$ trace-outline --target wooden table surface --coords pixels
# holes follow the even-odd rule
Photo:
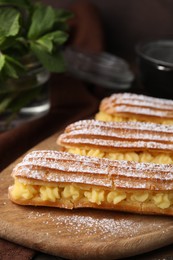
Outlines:
[[[8,188],[12,183],[11,172],[13,168],[21,159],[20,158],[5,169],[0,176],[0,236],[5,239],[40,252],[69,259],[118,259],[146,253],[171,244],[173,240],[173,218],[160,216],[147,216],[136,214],[121,213],[110,211],[88,209],[68,210],[64,210],[55,208],[33,207],[18,206],[9,201],[8,196]],[[32,148],[32,150],[48,149],[53,150],[57,150],[56,140],[59,133],[57,133]]]

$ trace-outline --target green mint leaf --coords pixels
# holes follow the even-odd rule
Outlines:
[[[57,9],[56,11],[55,9],[56,15],[56,21],[54,25],[55,28],[62,31],[66,31],[66,33],[69,29],[69,26],[67,22],[67,20],[68,20],[74,17],[74,14],[72,12],[62,9]]]
[[[47,52],[51,53],[53,49],[54,44],[59,45],[61,45],[65,43],[68,37],[68,34],[62,31],[54,31],[56,32],[49,33],[45,35],[39,39],[37,40],[37,44],[38,43],[44,47]]]
[[[8,107],[11,102],[12,102],[13,98],[14,97],[9,96],[8,97],[4,97],[2,101],[1,99],[0,106],[0,113],[4,112]]]
[[[51,53],[53,49],[53,43],[51,37],[47,36],[49,37],[46,36],[45,36],[41,37],[41,38],[37,40],[37,43],[41,45],[45,50],[47,52]]]
[[[56,15],[56,22],[65,22],[70,19],[74,17],[74,14],[72,12],[62,9],[57,9],[56,11],[55,9]]]
[[[5,55],[5,63],[3,67],[3,75],[6,77],[15,78],[16,80],[19,76],[20,75],[24,73],[25,71],[24,65],[23,67],[18,61],[7,55]]]
[[[55,12],[53,8],[49,6],[38,5],[35,10],[33,14],[32,19],[31,25],[29,29],[28,36],[29,39],[36,39],[46,33],[50,30],[51,30],[55,21]]]
[[[17,71],[16,72],[15,67],[13,67],[10,63],[6,61],[3,69],[3,74],[4,72],[5,77],[16,78],[17,80],[18,76]]]
[[[41,63],[48,71],[53,72],[57,72],[61,73],[65,71],[66,67],[65,65],[64,58],[61,52],[58,52],[50,54],[47,52],[45,52],[45,50],[42,46],[35,43],[31,43],[31,48],[33,52]]]
[[[25,67],[17,60],[11,57],[12,56],[5,55],[5,60],[9,62],[18,68],[18,70],[20,70],[24,72],[25,71]]]
[[[20,27],[19,20],[20,16],[20,12],[13,8],[8,8],[2,7],[4,8],[0,8],[0,37],[1,39],[5,37],[14,36],[18,34]]]
[[[19,48],[19,43],[17,42],[17,38],[12,36],[8,37],[3,37],[1,38],[0,36],[0,50],[3,51],[8,49],[11,48],[13,49],[16,44]]]
[[[52,40],[55,44],[62,45],[66,42],[68,38],[68,34],[66,32],[60,31],[57,31],[47,34],[48,38]]]
[[[1,52],[0,57],[0,72],[4,66],[5,62],[5,57]]]

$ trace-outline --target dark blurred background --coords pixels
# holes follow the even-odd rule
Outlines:
[[[99,11],[100,17],[102,22],[105,39],[105,50],[122,57],[132,62],[133,62],[135,55],[134,50],[134,46],[139,42],[145,40],[155,39],[162,38],[173,38],[173,0],[133,0],[129,1],[125,0],[90,0],[89,2],[93,3]],[[43,2],[48,3],[54,6],[61,7],[67,7],[74,3],[83,2],[83,0],[79,1],[71,0],[56,1],[52,0],[42,0]]]

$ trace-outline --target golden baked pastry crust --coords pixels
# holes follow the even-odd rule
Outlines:
[[[68,148],[73,148],[77,147],[81,149],[99,149],[100,151],[113,153],[119,151],[149,152],[166,153],[170,153],[173,157],[173,126],[169,125],[164,125],[151,123],[135,122],[104,122],[96,120],[81,120],[70,125],[66,127],[64,133],[59,136],[57,140],[57,144],[63,147]]]
[[[13,178],[28,191],[26,186],[34,188],[38,196],[29,198],[15,195],[15,184],[9,188],[9,198],[15,203],[23,205],[36,205],[51,206],[70,209],[84,207],[89,207],[132,212],[137,212],[143,214],[162,214],[173,215],[173,165],[145,164],[121,161],[111,161],[107,159],[101,159],[82,156],[62,152],[45,150],[47,151],[35,151],[28,154],[21,163],[17,164],[12,173]],[[59,194],[54,201],[48,199],[42,200],[38,197],[40,186],[41,187],[50,189],[59,188]],[[63,194],[66,187],[71,187],[78,192],[81,192],[77,198],[68,197],[68,194]],[[139,200],[135,201],[131,199],[132,195],[138,196],[139,191],[141,195],[145,193],[152,199],[143,201]],[[119,202],[112,203],[107,199],[111,192],[119,194],[116,198],[124,196]],[[159,206],[160,201],[157,199],[157,203],[153,203],[153,197],[155,200],[157,196],[169,198],[169,205],[165,207],[165,203],[163,200],[163,206]],[[90,197],[92,192],[96,193],[96,197],[100,196],[99,200]],[[22,192],[19,188],[18,193]],[[101,194],[104,195],[102,199]]]
[[[99,111],[105,113],[105,115],[115,116],[120,117],[122,121],[123,120],[127,121],[137,119],[135,120],[142,121],[146,121],[158,123],[163,123],[167,121],[173,124],[173,100],[169,100],[158,98],[151,97],[143,95],[134,94],[130,93],[120,93],[118,94],[113,94],[109,97],[104,98],[101,102],[100,104]],[[99,113],[96,115],[96,119],[101,118],[100,114]]]

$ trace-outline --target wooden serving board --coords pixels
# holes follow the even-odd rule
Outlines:
[[[136,255],[156,249],[173,243],[173,218],[169,217],[150,216],[146,216],[108,211],[88,209],[84,210],[64,210],[52,208],[34,207],[18,206],[9,201],[7,193],[9,187],[12,183],[11,172],[14,165],[22,159],[20,157],[18,160],[3,171],[0,175],[0,237],[27,247],[57,256],[63,257],[69,259],[118,259]],[[56,142],[58,134],[55,134],[32,149],[32,150],[41,149],[57,149]]]

